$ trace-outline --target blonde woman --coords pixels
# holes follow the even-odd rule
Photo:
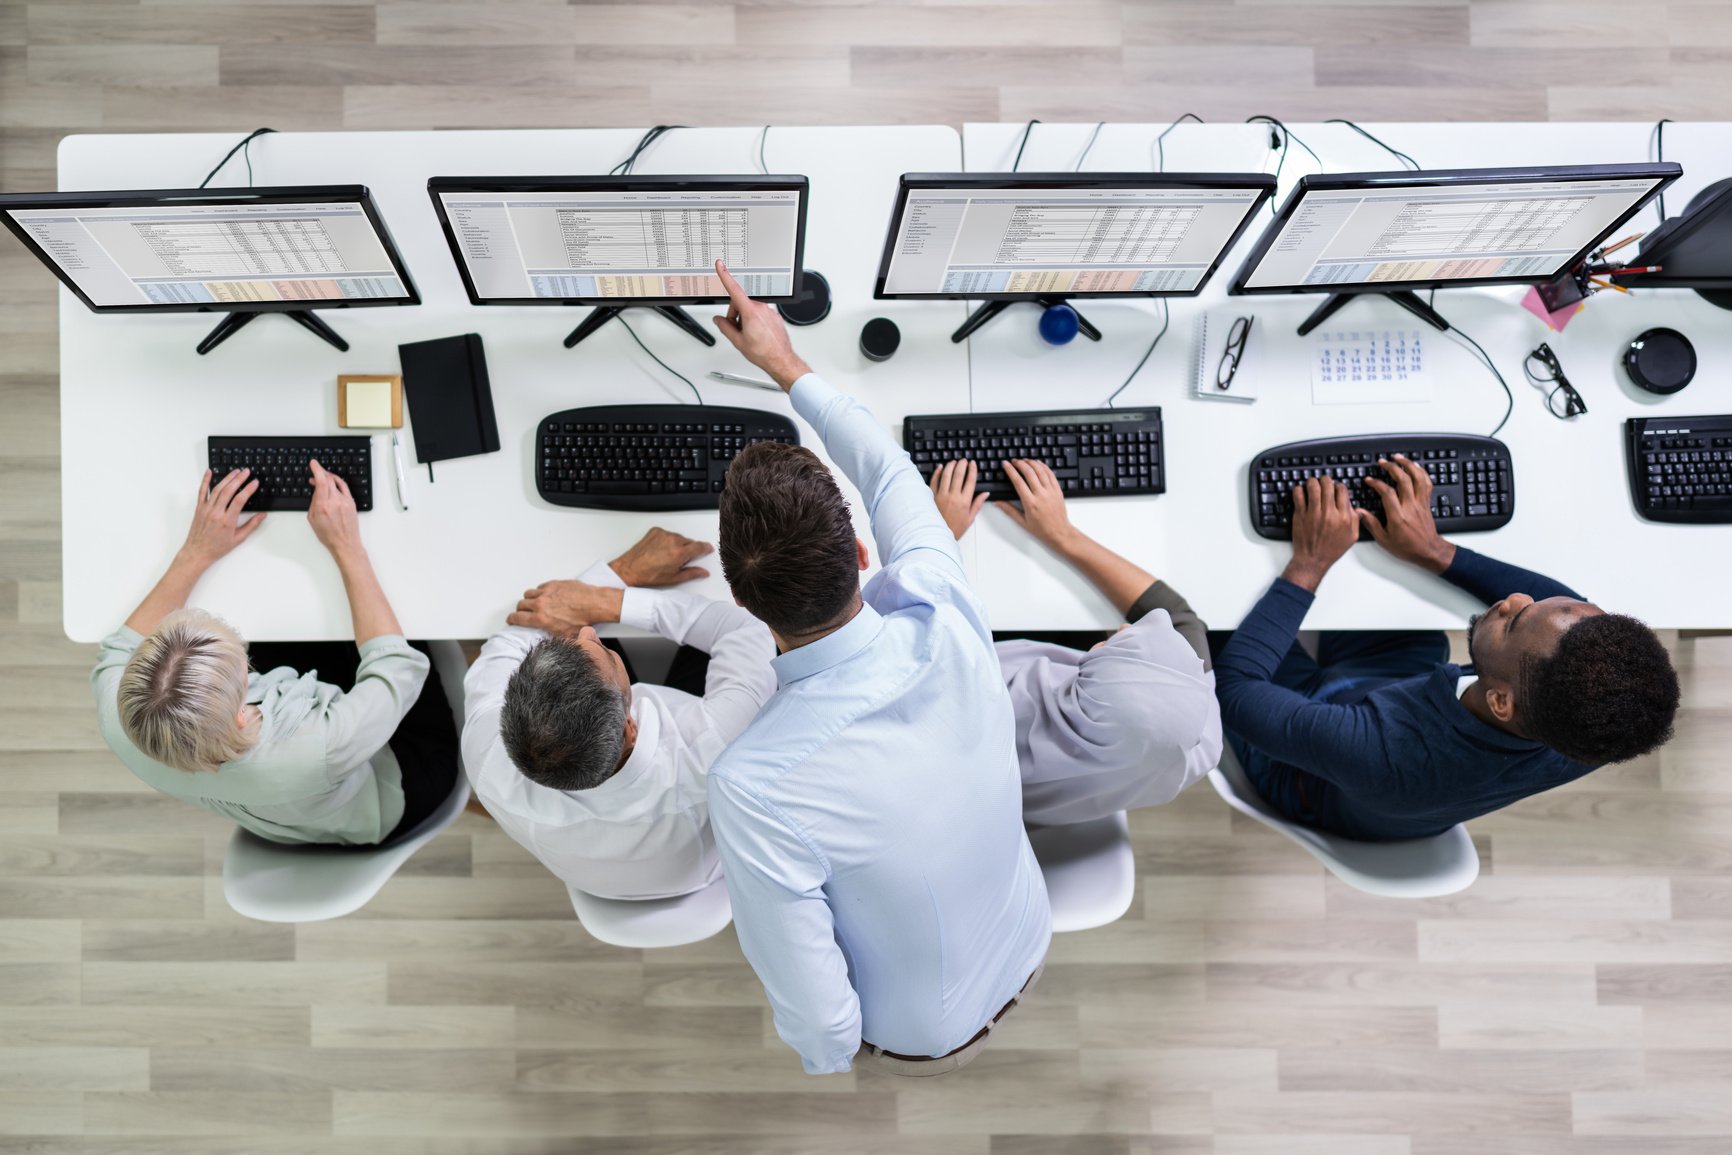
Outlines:
[[[362,544],[354,501],[342,479],[311,463],[314,494],[306,520],[337,565],[348,596],[356,643],[295,643],[253,646],[250,668],[247,644],[221,618],[184,605],[205,570],[257,531],[265,514],[241,521],[242,506],[258,487],[243,471],[229,473],[212,486],[208,470],[201,479],[192,527],[169,569],[121,628],[104,640],[92,678],[104,741],[138,777],[156,789],[212,811],[269,840],[294,843],[379,844],[414,828],[450,793],[458,774],[457,731],[427,655],[406,641]]]

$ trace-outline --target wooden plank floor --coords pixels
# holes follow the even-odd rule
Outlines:
[[[1487,872],[1465,895],[1423,903],[1376,901],[1339,886],[1275,835],[1233,819],[1205,788],[1132,820],[1141,877],[1132,915],[1107,929],[1059,939],[1040,993],[973,1069],[929,1084],[852,1075],[809,1081],[773,1035],[763,998],[730,933],[695,947],[643,954],[599,946],[575,924],[561,888],[486,821],[468,815],[420,856],[359,917],[301,928],[252,924],[228,912],[218,890],[225,824],[150,794],[102,750],[84,682],[92,654],[60,635],[55,293],[52,280],[9,237],[0,242],[0,1153],[480,1153],[1078,1155],[1674,1155],[1728,1151],[1732,1128],[1732,637],[1679,642],[1688,702],[1677,740],[1663,752],[1474,824]],[[1725,118],[1732,95],[1732,3],[1410,2],[826,2],[403,3],[200,0],[0,3],[0,188],[51,189],[57,140],[78,131],[492,127],[797,122],[1220,118],[1575,119]]]

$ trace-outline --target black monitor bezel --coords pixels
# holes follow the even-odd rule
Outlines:
[[[307,185],[228,189],[173,189],[0,194],[0,220],[94,313],[238,313],[297,312],[346,308],[419,305],[423,302],[366,185]],[[298,299],[287,301],[235,302],[157,303],[126,305],[98,305],[91,300],[50,254],[43,250],[11,214],[12,209],[121,208],[177,202],[232,205],[302,203],[311,201],[330,204],[358,204],[366,215],[407,294],[401,297],[345,299]]]
[[[1260,173],[908,173],[900,179],[874,285],[875,300],[986,300],[1025,301],[1061,296],[1067,299],[1133,299],[1167,297],[1195,297],[1202,292],[1263,206],[1275,194],[1275,177]],[[959,187],[1040,191],[1044,189],[1088,187],[1103,188],[1254,189],[1258,194],[1194,288],[1182,291],[1161,290],[1145,291],[980,293],[888,293],[885,288],[893,252],[911,192],[922,189]]]
[[[684,188],[699,191],[762,191],[795,189],[799,193],[791,291],[784,295],[753,297],[768,303],[790,303],[799,299],[810,194],[809,179],[803,175],[727,175],[440,177],[429,178],[426,187],[442,232],[470,303],[479,306],[579,306],[648,307],[723,303],[728,299],[726,294],[700,297],[623,297],[517,298],[483,297],[478,294],[440,197],[442,192],[525,193],[616,191],[678,191]]]
[[[1301,177],[1240,267],[1228,289],[1228,295],[1351,294],[1548,283],[1575,267],[1594,249],[1682,175],[1681,166],[1671,162],[1615,165],[1551,166],[1326,174],[1311,174]],[[1313,191],[1340,191],[1361,188],[1387,189],[1398,188],[1460,187],[1483,184],[1536,183],[1579,180],[1635,179],[1654,177],[1654,186],[1605,229],[1552,273],[1510,277],[1335,283],[1319,285],[1249,287],[1247,283],[1254,269],[1285,230],[1305,195]]]
[[[1725,186],[1703,205],[1687,207],[1684,212],[1666,222],[1669,226],[1650,246],[1645,245],[1638,249],[1638,256],[1623,263],[1637,265],[1659,264],[1662,272],[1624,275],[1613,278],[1620,284],[1635,288],[1668,288],[1718,290],[1732,289],[1732,267],[1721,277],[1674,275],[1666,272],[1667,254],[1688,241],[1717,217],[1723,217],[1732,226],[1732,181],[1724,181]]]

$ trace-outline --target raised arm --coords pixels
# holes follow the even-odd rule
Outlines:
[[[1558,595],[1583,600],[1575,591],[1549,577],[1490,558],[1442,539],[1431,511],[1432,482],[1424,469],[1400,454],[1390,460],[1380,460],[1379,464],[1391,477],[1390,482],[1368,477],[1366,483],[1379,492],[1386,510],[1382,520],[1362,509],[1359,516],[1378,544],[1396,556],[1433,573],[1489,605],[1517,592],[1539,600]]]
[[[828,386],[792,349],[785,326],[772,307],[750,299],[719,260],[716,269],[731,297],[729,314],[713,318],[717,327],[747,359],[770,375],[790,397],[796,411],[817,431],[833,461],[862,495],[883,566],[888,566],[917,550],[930,550],[950,564],[958,575],[965,575],[961,555],[950,532],[907,453],[878,424],[866,407]]]
[[[828,872],[823,858],[794,827],[755,795],[712,771],[709,782],[710,816],[732,901],[734,924],[742,949],[766,990],[779,1036],[799,1054],[807,1074],[846,1072],[861,1042],[861,1015],[858,997],[849,980],[847,963],[835,938],[833,919],[823,888]]]
[[[681,591],[628,589],[623,596],[621,623],[653,632],[677,643],[691,646],[711,655],[703,698],[704,709],[718,732],[727,742],[740,735],[776,689],[776,676],[770,660],[775,656],[775,642],[767,627],[740,606]]]

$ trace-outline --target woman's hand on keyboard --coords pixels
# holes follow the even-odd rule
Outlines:
[[[259,483],[244,469],[230,472],[212,487],[210,470],[203,472],[193,520],[180,554],[185,561],[202,569],[224,556],[253,533],[266,517],[261,512],[243,523],[239,521],[244,504],[258,489]]]
[[[954,536],[960,540],[971,525],[989,497],[985,491],[974,493],[979,471],[973,460],[959,459],[941,465],[933,473],[931,485],[937,507]]]
[[[324,469],[317,460],[311,460],[309,465],[313,480],[313,494],[308,509],[307,520],[316,537],[340,564],[349,557],[364,554],[355,502],[343,478]]]
[[[1004,474],[1016,493],[1017,505],[1000,503],[1004,512],[1033,536],[1051,549],[1063,553],[1076,532],[1069,521],[1062,485],[1050,467],[1039,461],[1018,459],[1004,462]]]

